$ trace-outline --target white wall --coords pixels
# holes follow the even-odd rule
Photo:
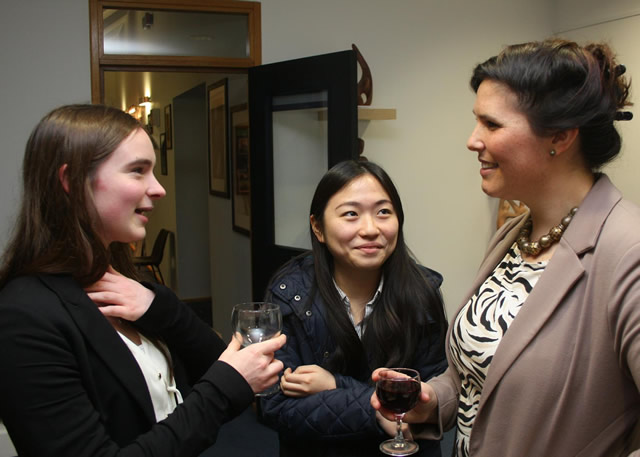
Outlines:
[[[636,0],[568,0],[533,2],[526,0],[451,0],[447,1],[423,0],[262,0],[262,38],[264,63],[347,49],[356,42],[373,71],[373,106],[398,109],[397,121],[373,121],[364,129],[365,154],[385,167],[398,185],[405,205],[407,240],[420,260],[445,274],[444,292],[450,314],[456,308],[472,278],[493,228],[495,204],[480,192],[478,166],[473,154],[465,150],[465,141],[474,123],[471,111],[473,96],[467,84],[472,65],[496,53],[502,45],[545,37],[553,31],[578,40],[609,40],[632,75],[640,76],[640,58],[635,45],[640,39],[639,7]],[[0,101],[0,135],[2,139],[0,177],[0,248],[4,247],[17,205],[21,157],[30,130],[47,111],[61,104],[90,101],[89,38],[88,0],[3,0],[0,18]],[[637,171],[640,167],[638,118],[620,126],[625,145],[621,159],[607,170],[628,197],[640,204]]]
[[[638,38],[637,16],[616,20],[634,12],[634,1],[617,0],[601,3],[591,0],[571,0],[536,2],[525,0],[447,1],[405,0],[393,2],[386,0],[263,0],[262,5],[263,63],[343,50],[356,42],[373,72],[373,106],[398,109],[397,121],[373,121],[364,126],[365,154],[385,167],[394,179],[403,197],[407,219],[405,230],[409,244],[421,261],[445,274],[444,293],[450,313],[457,306],[475,272],[493,228],[495,203],[481,193],[476,157],[464,147],[474,122],[471,110],[474,96],[468,87],[468,78],[473,65],[496,53],[504,44],[542,38],[553,31],[615,19],[611,22],[566,33],[568,37],[610,40],[620,53],[632,76],[640,73],[638,58],[631,47]],[[90,100],[88,1],[82,0],[34,0],[6,0],[0,22],[2,69],[0,128],[3,164],[0,168],[0,247],[4,245],[14,214],[18,193],[20,160],[29,131],[45,111],[64,103]],[[626,153],[609,171],[625,193],[640,203],[632,171],[638,170],[636,120],[622,126]],[[584,9],[584,1],[594,5]]]
[[[20,195],[20,184],[21,164],[25,144],[31,130],[45,113],[61,104],[90,101],[90,83],[88,2],[84,0],[57,0],[53,2],[45,0],[3,0],[0,18],[0,59],[1,64],[0,79],[0,136],[2,143],[0,151],[0,251],[3,250],[13,223]],[[15,452],[4,427],[0,425],[0,457],[14,456]]]
[[[593,0],[559,0],[553,3],[553,13],[551,17],[552,32],[568,37],[567,32],[581,28],[587,29],[582,34],[576,35],[576,39],[589,36],[599,39],[599,34],[611,27],[615,28],[618,24],[612,24],[603,28],[594,26],[612,22],[640,14],[640,3],[636,0],[615,0],[611,1]]]
[[[46,112],[61,104],[90,102],[90,61],[88,0],[57,0],[53,2],[45,0],[3,0],[0,18],[0,59],[2,69],[0,73],[0,137],[2,141],[0,148],[2,163],[0,167],[0,249],[4,247],[12,225],[19,198],[21,165],[25,144],[31,130]]]
[[[377,0],[262,0],[263,63],[349,49],[355,42],[372,70],[374,108],[397,108],[397,121],[370,121],[362,135],[365,142],[365,156],[383,166],[390,174],[400,191],[406,215],[405,233],[409,245],[421,262],[441,272],[445,278],[443,289],[450,316],[457,306],[475,274],[494,226],[494,202],[481,192],[478,162],[475,155],[465,148],[466,139],[475,124],[472,111],[473,95],[467,83],[474,65],[496,53],[505,43],[543,38],[551,33],[547,3],[524,0],[491,0],[480,2],[462,0],[436,1],[414,0],[391,1]]]
[[[626,108],[637,116],[631,122],[618,122],[617,127],[622,137],[622,150],[619,158],[607,166],[604,170],[612,179],[616,185],[628,199],[640,205],[640,182],[638,175],[640,168],[640,113],[636,107],[640,101],[637,95],[640,91],[640,55],[637,45],[640,39],[640,15],[625,16],[615,21],[603,22],[598,21],[598,24],[563,33],[560,36],[582,43],[593,41],[603,41],[609,43],[617,54],[618,61],[627,67],[627,73],[632,79],[632,99],[637,105]]]

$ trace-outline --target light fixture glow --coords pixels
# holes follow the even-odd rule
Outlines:
[[[146,108],[150,108],[152,103],[151,100],[150,96],[145,96],[141,98],[140,97],[139,106],[145,106]]]

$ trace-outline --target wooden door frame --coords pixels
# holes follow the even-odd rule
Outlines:
[[[101,103],[104,99],[104,80],[103,73],[106,69],[113,70],[117,68],[142,71],[206,71],[211,70],[232,72],[237,71],[246,72],[248,68],[261,64],[261,4],[252,1],[210,0],[89,0],[90,26],[91,88],[91,98],[93,103]],[[248,18],[249,56],[245,58],[228,58],[193,56],[151,56],[129,55],[105,55],[103,51],[103,22],[102,11],[105,7],[175,11],[196,11],[235,14],[246,14]]]

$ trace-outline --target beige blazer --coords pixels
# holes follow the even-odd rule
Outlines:
[[[625,200],[605,175],[601,175],[583,202],[542,275],[499,345],[488,372],[470,441],[470,455],[476,457],[499,457],[640,456],[639,446],[630,439],[640,413],[640,280],[640,208]],[[448,371],[431,382],[439,401],[439,423],[436,427],[425,426],[419,434],[425,437],[439,437],[442,431],[455,426],[460,381],[449,357],[450,328],[447,340]],[[464,301],[463,306],[493,270],[513,243],[527,214],[505,224],[492,240],[478,274]]]

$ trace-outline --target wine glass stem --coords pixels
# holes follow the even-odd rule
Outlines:
[[[396,443],[396,445],[403,445],[405,440],[402,432],[402,415],[396,415],[396,435],[394,439]]]

